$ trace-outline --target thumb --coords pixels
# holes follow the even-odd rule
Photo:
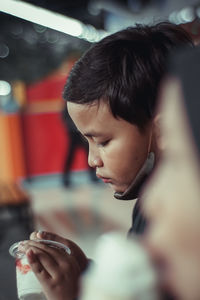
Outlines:
[[[65,239],[58,235],[57,234],[45,231],[40,230],[35,232],[34,232],[30,235],[30,239],[34,240],[37,239],[41,239],[50,240],[62,243],[66,243],[66,239]]]

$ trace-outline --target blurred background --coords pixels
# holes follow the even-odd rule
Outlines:
[[[27,1],[13,0],[0,0],[0,7],[0,300],[16,300],[15,264],[13,259],[8,252],[9,247],[16,241],[27,239],[33,230],[48,230],[72,239],[79,244],[88,256],[92,258],[95,241],[102,233],[115,229],[120,230],[126,234],[131,224],[131,215],[134,201],[123,202],[113,199],[113,194],[110,189],[96,179],[87,164],[87,149],[78,136],[72,146],[72,128],[69,122],[64,122],[62,91],[69,72],[75,62],[92,44],[108,34],[138,23],[149,23],[168,20],[184,27],[190,34],[197,45],[200,40],[200,0],[194,0],[92,0],[31,0]],[[67,163],[68,154],[70,153],[70,163]]]

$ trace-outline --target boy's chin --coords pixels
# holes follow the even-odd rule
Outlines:
[[[122,194],[126,191],[127,187],[123,186],[122,188],[122,186],[118,186],[113,184],[110,184],[110,186],[115,193],[119,193]]]

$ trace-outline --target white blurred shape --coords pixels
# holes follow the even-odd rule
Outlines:
[[[169,21],[175,24],[179,23],[178,22],[178,20],[177,16],[178,12],[177,11],[173,11],[169,16]]]
[[[158,299],[156,290],[157,278],[156,274],[152,266],[148,255],[144,248],[139,243],[137,240],[127,240],[121,233],[115,232],[111,232],[104,235],[98,240],[94,258],[94,263],[89,267],[82,280],[82,289],[81,300],[109,300],[113,299],[122,300],[128,300],[132,299],[143,300],[156,300]]]
[[[9,54],[9,49],[7,45],[3,43],[1,43],[0,46],[0,58],[6,58]]]
[[[37,24],[59,31],[75,37],[82,38],[90,41],[90,39],[96,41],[97,38],[101,37],[101,34],[97,33],[99,31],[94,28],[96,32],[96,36],[95,38],[92,32],[92,37],[84,35],[86,25],[79,21],[75,19],[53,12],[47,10],[43,8],[35,6],[31,4],[20,1],[10,0],[0,1],[0,11],[4,12]]]
[[[181,9],[179,13],[178,12],[179,19],[180,17],[180,22],[184,23],[191,22],[195,19],[195,17],[194,8],[192,7],[186,7],[182,9]]]
[[[6,96],[10,94],[11,92],[11,85],[6,81],[0,80],[0,96]]]
[[[66,17],[57,13],[52,12],[40,7],[35,6],[24,2],[11,0],[5,0],[7,1],[2,1],[0,4],[0,9],[1,11],[21,18],[47,27],[66,33],[73,36],[79,36],[82,32],[82,23],[77,20],[71,19],[73,18]]]

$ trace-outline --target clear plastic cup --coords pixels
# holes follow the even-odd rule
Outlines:
[[[20,251],[20,249],[18,249],[19,245],[19,244],[24,241],[20,241],[15,243],[9,248],[9,251],[10,255],[14,257],[16,261],[16,268],[17,288],[18,298],[21,300],[44,300],[46,299],[42,291],[42,287],[41,287],[40,283],[32,270],[29,264],[26,256],[24,252]],[[51,247],[65,249],[66,253],[71,254],[71,250],[65,245],[61,243],[49,240],[37,240],[37,242],[45,243]]]

